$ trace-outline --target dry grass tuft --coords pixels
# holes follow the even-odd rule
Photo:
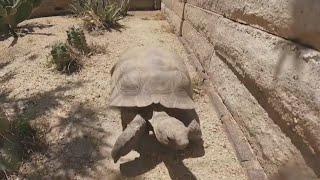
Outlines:
[[[107,44],[102,45],[94,43],[93,42],[90,46],[91,54],[104,54],[108,53],[107,48]]]
[[[203,96],[204,92],[203,88],[204,84],[204,80],[201,76],[197,74],[191,81],[192,86],[194,94],[198,95],[199,96]]]
[[[37,54],[33,54],[29,56],[28,59],[29,60],[33,61],[34,60],[38,58],[40,56]]]
[[[152,19],[157,20],[166,20],[166,17],[164,13],[158,13],[152,17],[154,18]]]
[[[170,33],[175,34],[175,31],[173,27],[168,25],[162,25],[161,28],[162,31],[166,33]]]
[[[166,20],[166,15],[165,17],[164,13],[158,13],[150,17],[143,17],[140,19],[145,20],[155,20],[159,21]]]

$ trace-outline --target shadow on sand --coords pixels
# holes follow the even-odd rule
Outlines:
[[[49,33],[42,33],[36,32],[36,29],[43,29],[52,27],[54,25],[50,25],[35,23],[30,23],[25,25],[19,26],[15,29],[17,36],[15,37],[8,33],[0,35],[0,41],[3,41],[11,37],[13,37],[13,39],[9,47],[12,47],[16,45],[18,41],[19,37],[23,37],[27,35],[37,35],[50,36],[53,34]]]
[[[177,179],[197,180],[196,176],[188,169],[183,162],[184,159],[202,157],[205,153],[202,140],[194,141],[190,141],[189,146],[185,150],[181,150],[177,151],[171,149],[160,144],[153,134],[145,134],[139,142],[140,142],[135,149],[141,156],[132,161],[121,164],[120,167],[121,174],[127,177],[135,177],[143,174],[155,168],[159,164],[163,162],[168,170],[171,179]],[[140,114],[143,118],[147,120],[151,119],[153,115],[153,111],[164,111],[170,116],[181,120],[187,127],[194,119],[200,124],[199,118],[195,110],[185,110],[166,108],[160,105],[151,105],[151,106],[140,108],[121,108],[121,114],[122,124],[124,128],[137,114]],[[149,131],[151,132],[152,127],[149,123]]]
[[[169,174],[171,178],[176,180],[180,179],[193,180],[197,179],[195,175],[188,169],[183,162],[184,159],[201,157],[205,154],[203,146],[203,141],[196,144],[190,144],[188,148],[182,151],[174,151],[161,145],[154,136],[146,136],[140,141],[142,142],[136,150],[140,153],[140,157],[137,158],[132,161],[127,162],[120,165],[120,170],[123,175],[129,177],[134,177],[145,173],[155,168],[159,164],[163,162],[168,170]]]

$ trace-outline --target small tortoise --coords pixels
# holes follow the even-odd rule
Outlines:
[[[120,108],[121,112],[122,125],[124,130],[117,140],[112,150],[112,157],[116,163],[120,157],[125,155],[137,147],[142,136],[146,134],[153,133],[158,141],[162,144],[176,150],[181,150],[187,147],[190,141],[198,141],[201,137],[201,132],[198,117],[194,109],[194,103],[192,99],[192,90],[190,78],[186,67],[182,59],[178,56],[166,50],[157,48],[133,48],[125,53],[111,70],[113,84],[113,88],[110,100],[110,106]]]

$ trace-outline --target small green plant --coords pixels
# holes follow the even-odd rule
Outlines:
[[[88,54],[90,50],[86,41],[86,38],[82,29],[81,28],[71,27],[67,32],[67,41],[69,44],[69,45],[73,47],[79,51],[84,54]]]
[[[0,132],[0,179],[7,178],[7,173],[11,174],[13,172],[18,170],[20,166],[23,161],[29,158],[31,153],[36,151],[40,151],[45,145],[44,141],[40,139],[40,131],[34,127],[31,126],[29,120],[25,117],[23,115],[19,115],[15,120],[9,121],[5,118],[6,123],[6,128]]]
[[[128,15],[128,13],[130,6],[130,0],[122,0],[120,1],[120,5],[121,9],[120,7],[120,13],[124,16]]]
[[[1,107],[0,108],[0,134],[6,130],[8,129],[8,127],[9,121],[7,120],[5,112],[3,111]]]
[[[104,0],[74,0],[72,4],[72,8],[74,13],[79,15],[83,17],[85,27],[89,30],[94,30],[104,28],[111,28],[119,26],[118,21],[122,19],[125,15],[126,16],[129,8],[129,4],[130,0],[108,0],[110,1]]]
[[[39,5],[40,5],[41,1],[42,0],[0,0],[0,34],[11,32],[16,38],[18,36],[17,35],[14,30],[20,22],[24,21],[24,20],[28,19],[31,14],[33,9]]]
[[[112,27],[117,25],[118,21],[123,18],[123,13],[121,11],[121,7],[120,7],[116,4],[114,3],[107,6],[106,7],[102,18],[105,25],[106,26]]]
[[[59,43],[55,44],[52,48],[51,53],[52,58],[50,62],[54,65],[57,70],[62,72],[71,73],[76,71],[79,70],[80,66],[80,63],[78,57],[76,53],[68,44],[59,42],[61,43]]]
[[[81,28],[77,27],[72,27],[67,30],[67,42],[65,43],[59,42],[52,46],[51,54],[51,58],[48,65],[54,65],[57,70],[62,72],[69,73],[69,74],[79,70],[82,66],[81,60],[82,60],[84,56],[89,56],[93,54],[91,53],[96,53],[97,51],[88,46],[84,32]]]

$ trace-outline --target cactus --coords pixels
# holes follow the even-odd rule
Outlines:
[[[41,0],[0,0],[0,33],[2,32],[6,33],[10,30],[12,34],[16,36],[16,33],[14,32],[14,28],[21,22],[27,19],[28,19],[31,14],[33,9],[38,6],[41,2]]]
[[[81,66],[78,59],[78,54],[72,50],[68,44],[64,43],[56,43],[52,48],[51,52],[52,60],[51,58],[51,63],[55,65],[55,68],[59,71],[67,73],[71,73],[76,71],[80,69]]]
[[[67,44],[63,43],[58,43],[54,45],[51,51],[52,59],[52,63],[56,65],[56,69],[59,71],[61,71],[65,70],[68,65],[69,67],[69,65],[72,60],[72,56],[71,58],[70,52],[71,50]]]
[[[81,28],[71,27],[67,32],[67,41],[69,44],[71,46],[75,48],[81,52],[85,54],[89,53],[89,50],[84,33],[82,29]]]

